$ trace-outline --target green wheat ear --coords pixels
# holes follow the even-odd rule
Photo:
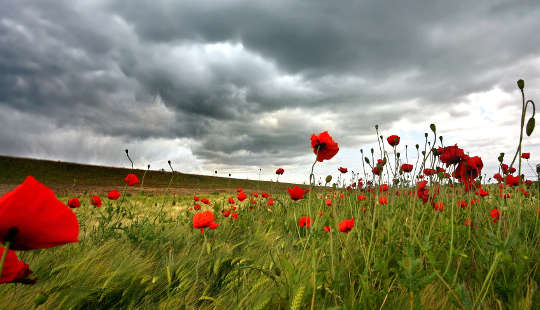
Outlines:
[[[302,303],[305,291],[305,286],[301,286],[298,290],[294,298],[293,299],[292,304],[290,309],[292,310],[296,310],[300,309],[301,303]]]

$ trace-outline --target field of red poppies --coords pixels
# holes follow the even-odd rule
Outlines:
[[[124,187],[113,189],[105,195],[85,195],[58,197],[44,184],[30,176],[21,184],[0,198],[0,275],[0,304],[2,309],[377,309],[538,309],[540,302],[540,186],[538,182],[524,179],[521,172],[532,155],[521,150],[522,136],[513,158],[499,157],[499,171],[488,180],[481,177],[484,164],[481,157],[468,155],[457,145],[445,145],[434,124],[423,145],[408,151],[398,135],[383,137],[375,126],[379,149],[363,153],[361,174],[351,175],[346,167],[336,167],[346,180],[332,186],[315,186],[314,168],[309,176],[310,185],[289,187],[287,192],[271,186],[257,191],[246,191],[240,187],[235,191],[213,194],[194,192],[189,195],[126,192],[128,188],[141,185],[145,175],[126,174]],[[314,167],[325,164],[339,152],[339,145],[327,131],[310,136]],[[287,173],[283,168],[277,168],[276,175]]]

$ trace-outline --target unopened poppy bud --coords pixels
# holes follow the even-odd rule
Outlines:
[[[150,169],[150,164],[148,164],[147,169]]]
[[[439,136],[439,139],[442,145],[443,142],[443,136]]]
[[[371,149],[371,153],[373,154],[374,153],[374,149],[372,147]]]
[[[535,127],[535,121],[534,117],[531,117],[527,123],[526,130],[527,137],[528,135],[529,137],[532,133]]]
[[[398,151],[397,155],[397,158],[400,158],[400,153]]]
[[[424,155],[427,153],[424,151],[421,152],[423,156]]]
[[[363,149],[360,149],[361,154],[363,154]]]
[[[427,138],[428,137],[428,133],[425,133],[425,137]]]
[[[418,151],[419,148],[419,144],[416,144],[415,146]]]
[[[125,149],[125,153],[128,154],[128,149]]]
[[[331,175],[327,175],[325,181],[327,182],[325,183],[330,183],[332,179],[332,176]]]
[[[498,160],[502,165],[504,158],[505,153],[504,155],[504,153],[500,153],[499,158],[498,156]]]
[[[521,79],[517,81],[518,88],[519,87],[522,91],[524,88],[524,80]]]
[[[377,130],[378,130],[379,127],[377,123],[375,126],[376,131]]]
[[[171,161],[169,160],[168,159],[168,164],[171,165]]]
[[[36,308],[46,302],[48,298],[48,296],[43,293],[39,293],[35,296],[34,300],[35,308]]]
[[[365,157],[364,159],[367,164],[370,164],[370,161],[368,157]]]
[[[431,125],[430,123],[430,128],[435,134],[436,130],[436,125],[432,123]]]

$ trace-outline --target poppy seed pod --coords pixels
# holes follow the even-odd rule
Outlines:
[[[325,183],[330,183],[332,179],[332,176],[331,175],[327,175],[325,181],[327,182]]]
[[[522,79],[518,80],[517,83],[518,87],[522,90],[524,89],[524,80]]]

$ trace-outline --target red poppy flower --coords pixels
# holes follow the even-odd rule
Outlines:
[[[442,212],[444,209],[444,203],[442,202],[434,202],[433,204],[433,208],[434,210]]]
[[[33,284],[37,282],[37,278],[31,279],[27,277],[32,273],[27,264],[19,260],[14,250],[8,250],[4,263],[0,277],[0,284],[5,283],[14,283]],[[5,248],[0,246],[0,258],[3,255]]]
[[[525,159],[529,159],[530,157],[530,153],[522,153],[521,156],[521,158]]]
[[[354,226],[354,218],[350,218],[352,219],[346,219],[340,222],[339,224],[339,228],[341,232],[346,233],[350,232]]]
[[[458,179],[463,183],[465,183],[465,188],[467,192],[470,183],[480,174],[483,167],[483,163],[480,157],[476,156],[472,157],[466,155],[458,165],[456,169],[453,173],[453,176]]]
[[[306,216],[299,219],[299,227],[311,227],[311,218],[308,216]]]
[[[417,183],[417,190],[416,194],[418,198],[422,199],[423,203],[425,203],[429,200],[429,196],[428,195],[429,191],[430,190],[426,189],[427,183],[427,181],[421,181]]]
[[[463,224],[465,226],[473,227],[472,220],[469,218],[465,220]]]
[[[278,175],[282,175],[284,173],[284,169],[282,168],[278,168],[275,173]]]
[[[530,185],[534,182],[531,180],[527,180],[525,181],[526,185]]]
[[[401,166],[401,170],[404,172],[411,172],[413,169],[413,165],[411,164],[404,164]]]
[[[194,205],[193,209],[196,210],[200,210],[201,209],[201,205],[197,203],[197,204]]]
[[[453,146],[449,146],[442,148],[438,148],[437,152],[441,161],[442,162],[446,164],[446,167],[456,164],[462,161],[462,160],[465,156],[463,149],[460,149],[457,145],[457,144]]]
[[[511,167],[509,170],[509,173],[513,173],[516,172],[516,168],[515,167]]]
[[[342,199],[344,198],[344,194],[342,193],[341,192],[339,196],[341,200]]]
[[[212,222],[211,224],[210,222],[209,228],[213,230],[217,228],[218,228],[219,224],[214,222]]]
[[[0,197],[0,242],[11,241],[10,249],[17,250],[24,250],[48,248],[72,242],[78,242],[79,225],[75,214],[63,203],[56,198],[53,191],[40,183],[29,175],[24,182],[13,190]]]
[[[331,228],[329,226],[325,226],[323,227],[324,231],[329,232],[331,232]]]
[[[199,212],[194,215],[192,219],[193,225],[194,228],[201,229],[201,233],[202,233],[204,228],[213,226],[212,223],[214,223],[214,216],[212,212],[213,211],[206,211],[202,212]]]
[[[267,203],[269,206],[273,206],[274,205],[274,201],[272,200],[268,200],[268,203]]]
[[[460,208],[466,208],[468,204],[467,201],[459,201],[458,204]]]
[[[80,206],[80,200],[79,202],[78,198],[71,198],[73,199],[68,200],[68,206],[71,208],[79,208]]]
[[[251,201],[251,204],[256,205],[257,203],[257,201],[255,199],[251,199],[250,203]]]
[[[102,203],[102,202],[99,196],[95,195],[90,199],[90,203],[96,207],[101,207]]]
[[[429,176],[436,174],[437,172],[436,170],[428,168],[427,168],[423,170],[424,175]]]
[[[379,191],[380,193],[388,191],[389,188],[387,184],[381,184],[383,185],[379,186]]]
[[[479,189],[478,191],[478,195],[482,196],[480,197],[485,197],[489,195],[489,192],[484,190],[485,189]]]
[[[348,171],[348,169],[343,167],[339,167],[338,170],[342,173],[347,173]]]
[[[497,222],[499,219],[500,215],[500,211],[498,209],[494,208],[490,211],[490,215],[492,218],[494,223],[498,223]]]
[[[375,175],[380,175],[382,171],[382,166],[379,170],[379,166],[375,166],[372,170],[372,173]]]
[[[238,219],[238,214],[236,213],[231,213],[231,217],[235,219]]]
[[[261,195],[263,198],[269,198],[270,196],[268,193],[264,192],[262,192]]]
[[[258,198],[259,194],[256,192],[255,191],[252,195],[256,198]]]
[[[503,172],[503,174],[508,174],[508,168],[509,168],[507,164],[502,164],[500,165]]]
[[[207,205],[211,203],[210,202],[207,198],[204,198],[200,200],[201,202]]]
[[[357,198],[359,201],[363,201],[367,199],[367,197],[363,195],[358,195]]]
[[[107,199],[114,200],[118,200],[120,196],[120,193],[115,190],[113,190],[109,192],[107,197],[109,198]]]
[[[134,174],[128,174],[125,179],[125,182],[129,185],[127,186],[132,186],[136,184],[140,183],[136,175]]]
[[[493,176],[493,178],[499,182],[501,182],[505,179],[498,173],[495,173]]]
[[[311,137],[311,145],[315,154],[317,155],[317,161],[321,162],[324,160],[329,160],[335,156],[339,150],[338,144],[334,141],[326,130],[318,135],[313,134]]]
[[[309,190],[309,189],[304,190],[301,188],[297,186],[296,186],[291,189],[292,188],[288,188],[289,196],[290,194],[291,199],[297,201],[295,200],[303,199],[305,194],[310,191]]]
[[[379,199],[379,203],[383,205],[386,205],[388,202],[387,197],[384,196],[380,196]]]
[[[398,145],[400,141],[400,137],[396,135],[392,135],[387,138],[387,140],[388,144],[394,147]]]
[[[325,202],[326,205],[328,206],[332,206],[332,201],[329,199],[328,198]]]
[[[509,174],[506,177],[506,182],[505,180],[506,185],[512,187],[521,183],[521,177],[515,177]]]
[[[244,201],[247,197],[247,195],[243,192],[239,192],[237,196],[237,198],[240,202]]]
[[[237,209],[237,207],[235,206],[231,206],[231,210],[233,210],[233,211]]]
[[[199,201],[199,197],[198,196],[194,196],[194,201]]]
[[[237,190],[237,192],[242,192],[243,191],[242,187],[238,187]]]
[[[230,204],[234,204],[235,202],[233,198],[228,198],[229,205]]]

